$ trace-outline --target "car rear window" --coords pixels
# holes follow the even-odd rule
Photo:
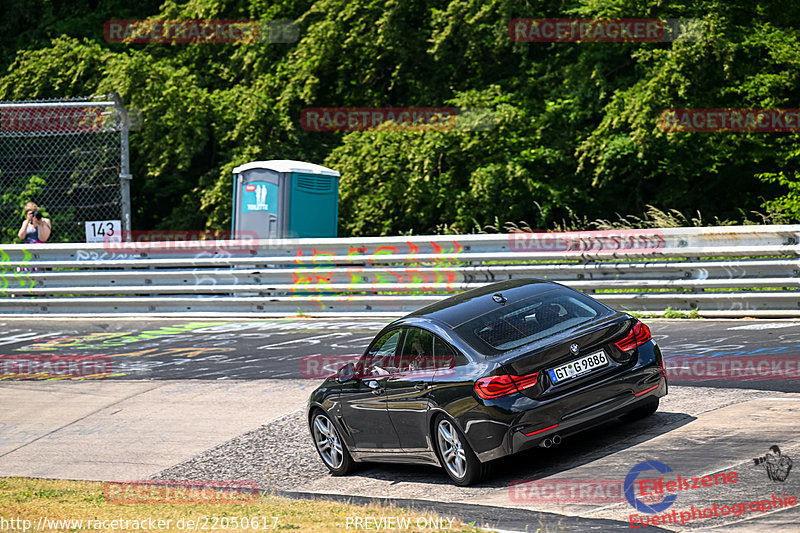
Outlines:
[[[584,324],[609,313],[609,309],[593,299],[566,288],[555,288],[550,290],[516,302],[510,301],[494,310],[464,323],[455,328],[455,332],[480,352],[489,354],[507,351]]]

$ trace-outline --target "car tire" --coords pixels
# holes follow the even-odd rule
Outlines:
[[[657,410],[659,406],[659,398],[653,398],[646,403],[618,417],[625,422],[630,422],[638,420],[654,414]]]
[[[341,436],[330,418],[326,413],[318,409],[311,416],[311,431],[316,450],[325,465],[334,476],[340,476],[349,474],[355,469],[356,465]]]
[[[432,438],[441,464],[445,471],[454,483],[460,486],[468,486],[477,482],[488,472],[488,465],[480,462],[468,443],[464,435],[452,420],[442,415],[438,415],[434,421]]]

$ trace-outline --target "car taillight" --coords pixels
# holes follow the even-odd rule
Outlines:
[[[500,397],[527,389],[536,385],[538,378],[538,372],[522,376],[510,375],[505,374],[481,378],[476,381],[474,388],[476,392],[481,398],[488,399],[492,399]]]
[[[648,326],[638,320],[625,337],[614,344],[623,351],[629,351],[651,340],[652,338],[651,332]]]

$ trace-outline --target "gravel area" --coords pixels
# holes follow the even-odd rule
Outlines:
[[[565,472],[574,467],[625,449],[638,442],[643,442],[690,422],[699,414],[736,403],[763,397],[781,396],[782,393],[740,389],[724,389],[672,386],[668,396],[663,399],[658,414],[635,424],[616,422],[589,431],[576,438],[567,439],[560,447],[549,450],[536,449],[496,462],[492,476],[478,487],[463,488],[452,485],[442,469],[427,466],[364,464],[357,473],[345,479],[330,476],[315,451],[304,418],[304,410],[299,409],[155,475],[152,479],[254,480],[264,490],[333,493],[375,497],[422,498],[444,501],[471,499],[478,503],[487,490],[507,488],[510,481],[522,478],[538,478]]]
[[[262,490],[295,490],[320,477],[328,477],[328,473],[315,450],[304,419],[304,408],[294,411],[175,466],[157,473],[152,479],[221,480],[254,480]]]

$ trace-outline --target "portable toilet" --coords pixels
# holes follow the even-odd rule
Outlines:
[[[259,239],[274,238],[337,237],[339,172],[316,164],[289,160],[270,160],[246,163],[233,169],[233,205],[232,232],[253,232]]]

